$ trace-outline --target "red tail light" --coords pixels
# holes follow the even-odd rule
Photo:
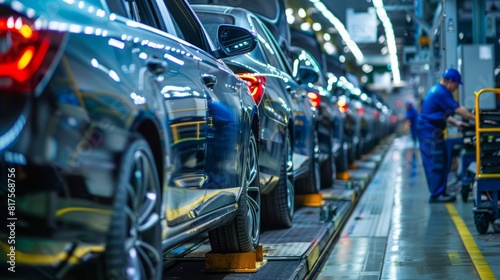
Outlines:
[[[250,92],[253,98],[257,105],[261,103],[263,96],[266,82],[266,78],[265,76],[248,73],[245,73],[241,74],[236,75],[243,80],[246,81]]]
[[[338,102],[337,102],[339,109],[341,113],[345,113],[347,110],[348,106],[345,98],[339,98]]]
[[[357,111],[360,116],[364,115],[364,111],[365,112],[363,107],[360,108],[359,107]]]
[[[0,17],[0,89],[10,91],[26,93],[33,92],[37,85],[38,85],[55,55],[56,51],[50,50],[55,40],[62,38],[62,35],[55,32],[36,29],[32,20],[25,17],[17,16],[10,16],[8,17]]]
[[[381,116],[380,115],[379,111],[375,110],[373,112],[374,117],[377,119]]]
[[[321,103],[320,97],[317,93],[313,92],[308,92],[307,95],[313,107],[318,108],[320,107],[320,101]]]

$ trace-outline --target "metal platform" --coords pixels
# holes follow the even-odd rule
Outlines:
[[[364,190],[374,175],[384,156],[386,149],[378,148],[362,160],[356,162],[356,169],[349,170],[350,180],[336,180],[332,188],[321,191],[324,202],[321,206],[311,207],[302,207],[296,210],[293,219],[293,224],[291,228],[287,229],[267,231],[262,232],[260,243],[263,248],[263,255],[267,263],[254,273],[230,273],[208,272],[205,266],[205,255],[210,252],[210,246],[206,236],[185,244],[165,255],[165,279],[281,279],[303,279],[308,277],[318,266],[325,254],[332,245],[333,241],[339,236],[341,227],[346,223]]]

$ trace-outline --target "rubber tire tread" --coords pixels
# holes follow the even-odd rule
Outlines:
[[[247,196],[247,191],[246,186],[242,193],[239,200],[239,208],[235,217],[230,223],[209,231],[209,239],[213,252],[224,253],[247,252],[253,252],[259,243],[260,235],[257,241],[254,245],[250,232],[249,223],[247,216],[248,207]],[[257,174],[253,184],[259,184],[260,178],[259,171],[257,167]],[[252,132],[250,141],[256,141]],[[257,143],[253,146],[257,148]],[[257,150],[254,154],[258,155]],[[255,226],[260,227],[260,225],[256,225]]]
[[[288,145],[283,152],[283,157],[281,163],[280,176],[278,184],[271,193],[262,196],[262,224],[264,228],[271,229],[277,229],[290,228],[292,225],[292,214],[289,209],[287,203],[287,174],[286,165],[288,149],[292,149]],[[289,139],[288,133],[287,138]]]
[[[152,167],[156,166],[152,152],[146,141],[140,137],[136,137],[136,140],[131,143],[128,149],[124,152],[117,177],[117,181],[118,185],[116,189],[113,215],[111,219],[107,236],[106,249],[103,255],[104,267],[106,278],[112,280],[125,279],[124,269],[126,265],[126,253],[124,249],[126,225],[126,214],[123,210],[127,201],[127,193],[124,182],[127,182],[131,172],[126,172],[125,168],[127,164],[126,160],[131,159],[136,150],[143,149],[149,160]],[[159,222],[157,228],[157,247],[161,257],[161,230]],[[158,182],[158,191],[161,189],[156,167],[152,169],[155,174]],[[160,266],[159,273],[156,278],[150,280],[160,280],[162,276],[162,269]],[[158,202],[157,207],[158,215],[160,215],[160,207]],[[158,201],[161,201],[161,196],[158,194]]]
[[[479,234],[486,234],[488,230],[490,221],[489,214],[485,213],[474,213],[474,221],[476,229],[477,230]]]

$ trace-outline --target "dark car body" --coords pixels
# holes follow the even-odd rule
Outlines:
[[[97,268],[81,271],[71,279],[89,279],[95,275],[107,279],[160,279],[163,265],[162,252],[208,230],[213,251],[226,252],[251,251],[258,245],[260,233],[260,200],[258,162],[259,121],[257,108],[245,82],[238,78],[219,58],[233,55],[226,50],[216,49],[187,3],[183,0],[149,1],[93,0],[85,1],[38,1],[20,2],[7,0],[0,3],[0,40],[5,43],[0,54],[0,155],[0,196],[2,209],[7,209],[7,196],[13,212],[2,211],[2,219],[15,217],[15,243],[2,247],[2,264],[6,265],[6,255],[15,247],[18,276],[27,271],[23,266],[44,266],[36,270],[42,274],[63,277],[77,264],[104,261]],[[248,30],[232,26],[221,26],[217,43],[229,49],[234,46],[222,40],[233,39],[246,45],[249,52],[255,45],[255,36]],[[15,182],[7,184],[6,170],[14,170]],[[10,233],[3,226],[0,230],[2,246]],[[39,279],[33,275],[25,279]]]
[[[348,161],[350,165],[354,164],[355,160],[359,159],[362,155],[365,144],[365,135],[363,133],[367,126],[366,117],[364,114],[363,104],[357,96],[361,94],[360,90],[351,83],[343,76],[337,78],[331,74],[331,78],[329,80],[329,87],[335,91],[338,98],[341,102],[347,115],[346,135],[348,136],[348,143],[350,143],[348,151]]]
[[[345,125],[345,134],[347,146],[347,158],[349,165],[354,164],[355,160],[361,156],[361,152],[360,147],[364,141],[362,133],[362,119],[359,110],[361,107],[361,103],[351,98],[354,88],[351,83],[348,82],[345,76],[346,72],[343,66],[338,59],[331,56],[324,56],[326,63],[327,89],[333,92],[336,97],[340,110],[346,114]]]
[[[293,182],[296,181],[295,191],[302,192],[310,190],[319,191],[319,171],[316,162],[317,157],[316,118],[316,113],[304,91],[291,75],[291,69],[285,57],[273,36],[259,18],[247,10],[239,8],[213,5],[193,5],[193,8],[209,33],[213,35],[213,26],[220,22],[241,26],[256,32],[258,39],[258,46],[248,54],[225,59],[226,64],[236,73],[266,78],[265,88],[263,93],[262,100],[259,104],[259,113],[262,125],[260,154],[261,174],[261,188],[263,195],[263,218],[267,225],[274,227],[291,226],[290,220],[286,217],[293,212],[293,190],[287,190],[288,214],[276,208],[284,202],[278,202],[284,199],[280,191],[279,175],[285,163],[289,181],[288,186],[293,188]],[[283,149],[288,137],[293,149],[293,155]],[[285,161],[279,154],[287,154]],[[302,179],[310,181],[305,183]]]
[[[303,48],[293,46],[289,49],[293,60],[293,71],[296,76],[307,76],[301,78],[304,82],[300,85],[305,88],[308,92],[314,92],[319,98],[318,128],[320,155],[320,161],[322,169],[321,179],[323,187],[331,187],[337,175],[336,172],[346,172],[348,167],[347,156],[347,151],[348,145],[344,136],[345,130],[345,123],[346,113],[341,111],[338,104],[338,98],[332,92],[327,90],[327,81],[321,66],[313,56]],[[313,71],[315,75],[308,74],[308,71]]]
[[[336,166],[339,178],[346,178],[348,168],[349,158],[347,154],[354,149],[353,140],[360,139],[360,135],[356,133],[356,117],[351,114],[353,112],[344,108],[340,108],[338,104],[339,90],[333,90],[330,87],[330,91],[333,95],[329,102],[332,106],[337,108],[333,110],[334,114],[334,119],[338,121],[342,119],[343,121],[334,129],[342,129],[342,137],[338,139],[342,144],[340,153],[336,158]],[[292,29],[291,32],[291,38],[293,46],[302,48],[308,52],[319,65],[322,72],[322,81],[326,84],[321,84],[319,85],[328,89],[328,82],[330,78],[325,73],[333,71],[336,79],[345,73],[345,67],[338,61],[334,61],[324,53],[314,33],[300,30]],[[335,134],[339,137],[341,136],[340,131]]]
[[[286,18],[286,12],[285,14],[286,5],[285,0],[254,0],[250,1],[246,0],[188,0],[192,4],[210,4],[243,8],[255,14],[266,26],[277,41],[282,50],[288,55],[288,50],[291,41],[290,28]]]

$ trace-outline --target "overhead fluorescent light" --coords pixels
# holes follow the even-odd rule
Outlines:
[[[342,22],[319,0],[310,0],[318,11],[320,11],[325,18],[329,20],[332,25],[336,28],[343,40],[350,50],[354,56],[358,65],[363,63],[364,56],[363,54],[355,42],[351,38],[348,32]]]
[[[393,27],[384,7],[383,0],[373,0],[372,2],[374,7],[376,8],[376,12],[379,19],[382,23],[385,31],[388,50],[392,69],[393,78],[394,84],[400,84],[401,80],[399,66],[396,44]]]

